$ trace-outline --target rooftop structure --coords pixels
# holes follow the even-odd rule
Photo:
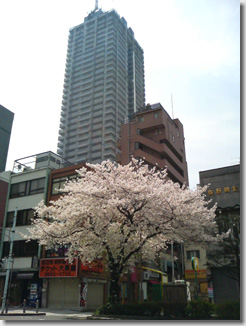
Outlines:
[[[29,156],[15,160],[14,163],[12,172],[15,173],[20,173],[28,171],[47,167],[47,168],[56,169],[64,167],[71,165],[71,163],[60,156],[50,151],[46,152],[45,152]]]

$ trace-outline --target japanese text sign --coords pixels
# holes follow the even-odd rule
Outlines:
[[[56,278],[56,277],[60,278],[73,277],[77,277],[77,272],[78,260],[74,259],[72,263],[69,263],[67,259],[61,258],[58,258],[54,259],[41,259],[40,262],[40,266],[39,277],[42,278]]]

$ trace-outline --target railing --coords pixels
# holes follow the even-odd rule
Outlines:
[[[7,300],[5,308],[5,314],[7,314],[9,310],[9,308],[13,308],[17,309],[22,307],[23,305],[23,314],[27,313],[26,312],[27,307],[26,302],[26,298],[25,300],[24,298],[23,303],[19,304],[21,305],[15,306],[10,304],[9,301],[10,300]],[[39,300],[37,300],[36,303],[35,312],[38,313],[39,309]],[[2,314],[4,313],[3,311]]]
[[[34,170],[39,168],[48,167],[55,169],[56,167],[56,169],[72,165],[72,163],[64,159],[60,156],[50,151],[49,151],[22,158],[14,161],[13,171],[14,173],[18,173],[25,172],[30,170]]]

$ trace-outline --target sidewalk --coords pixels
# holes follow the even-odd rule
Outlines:
[[[87,317],[91,317],[93,314],[93,312],[83,312],[79,310],[71,309],[57,309],[43,308],[39,308],[38,313],[36,313],[36,309],[35,308],[27,307],[26,311],[27,312],[23,313],[23,308],[21,309],[10,308],[7,314],[5,313],[1,315],[0,314],[0,318],[1,320],[1,316],[43,316],[41,315],[50,316],[54,316],[58,317],[59,316],[64,317],[66,316],[71,318],[80,319],[87,319]]]

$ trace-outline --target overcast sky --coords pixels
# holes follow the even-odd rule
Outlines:
[[[199,171],[222,167],[239,163],[240,156],[240,0],[99,0],[99,8],[105,11],[115,9],[119,15],[124,17],[134,32],[136,39],[144,51],[146,102],[151,104],[160,102],[170,116],[179,119],[184,127],[186,151],[190,188],[194,189],[199,182]],[[83,22],[85,17],[95,6],[95,0],[9,0],[0,2],[0,104],[15,113],[6,169],[12,169],[14,160],[20,158],[50,150],[56,153],[63,87],[68,35],[69,29]],[[173,107],[171,100],[171,94],[173,99]]]

